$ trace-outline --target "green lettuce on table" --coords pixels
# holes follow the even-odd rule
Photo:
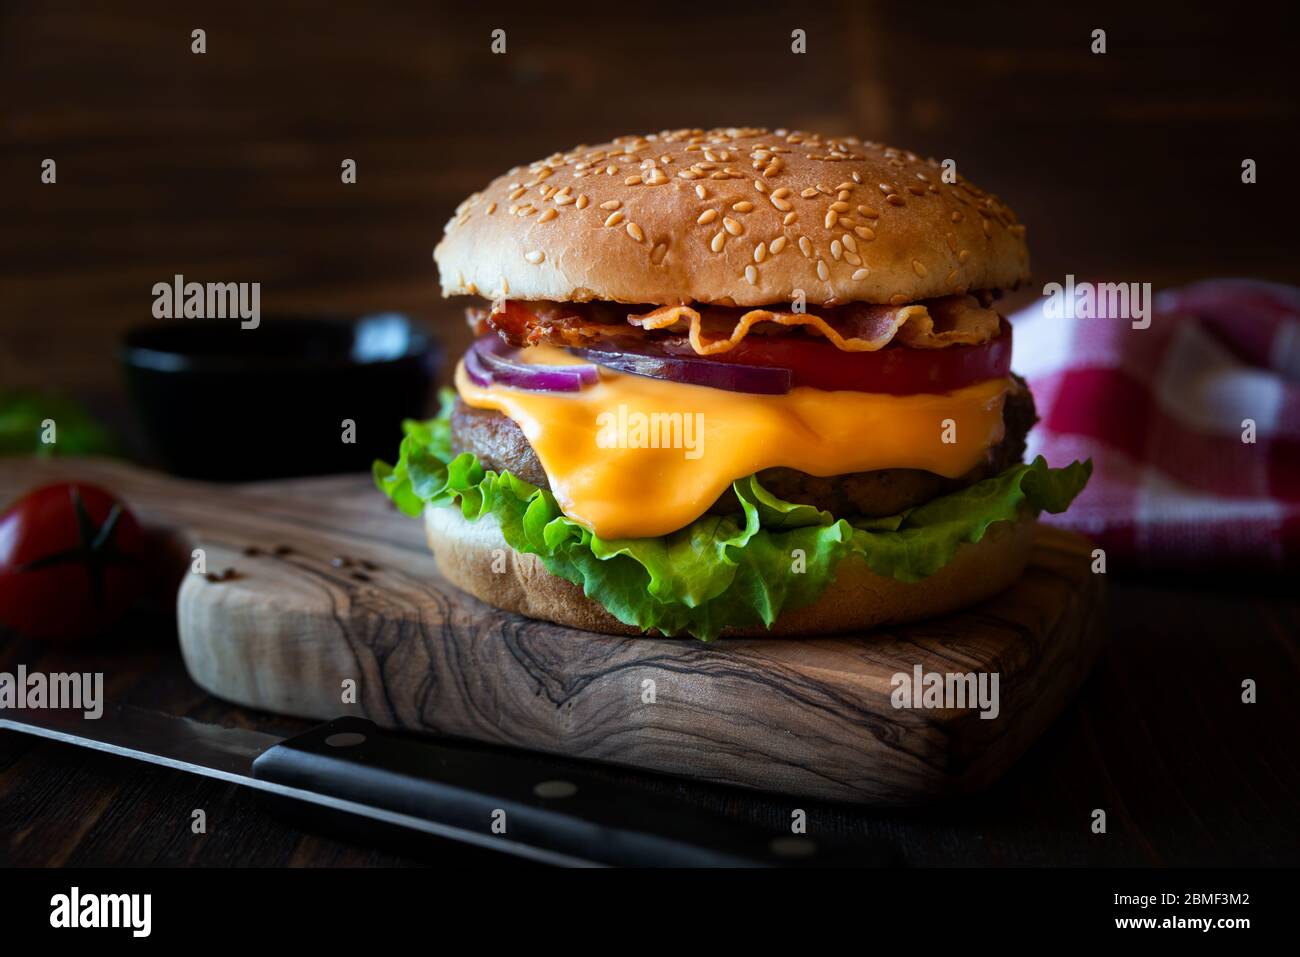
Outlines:
[[[834,578],[834,569],[843,558],[858,554],[875,573],[909,583],[930,576],[951,561],[960,544],[980,542],[990,524],[1017,519],[1025,511],[1063,512],[1085,485],[1091,472],[1090,460],[1054,470],[1041,458],[887,518],[837,519],[826,511],[777,499],[752,475],[733,484],[742,512],[726,516],[706,515],[668,536],[606,540],[562,513],[551,493],[509,474],[485,470],[472,453],[451,454],[449,415],[453,396],[446,392],[440,416],[424,422],[407,421],[397,464],[374,463],[375,484],[405,513],[416,517],[427,505],[458,507],[468,521],[493,516],[511,548],[538,556],[550,572],[576,584],[625,624],[670,635],[687,633],[708,641],[728,625],[772,624],[782,610],[811,604]],[[795,550],[802,550],[803,572],[792,573]]]
[[[0,455],[17,454],[34,454],[45,457],[59,455],[116,454],[117,446],[111,435],[76,401],[61,395],[22,391],[0,392]],[[56,442],[48,443],[42,441],[46,421],[54,422]]]

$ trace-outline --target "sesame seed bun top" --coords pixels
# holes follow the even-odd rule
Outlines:
[[[801,289],[809,303],[902,303],[982,289],[1010,289],[1029,277],[1025,229],[1006,205],[958,176],[946,176],[939,161],[857,138],[829,138],[789,130],[732,129],[670,131],[573,149],[507,172],[460,204],[434,254],[445,296],[464,294],[529,300],[590,301],[667,304],[705,302],[750,306],[792,301]]]

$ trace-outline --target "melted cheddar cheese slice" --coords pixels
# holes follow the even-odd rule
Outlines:
[[[756,395],[682,384],[600,368],[601,382],[576,393],[537,392],[471,383],[461,364],[454,379],[461,398],[470,406],[499,411],[518,424],[534,449],[563,512],[606,539],[660,536],[678,530],[702,515],[734,481],[770,467],[788,467],[821,477],[891,468],[924,469],[954,479],[978,465],[987,450],[1003,438],[1002,405],[1010,383],[1006,378],[986,381],[950,393],[901,396],[797,387],[784,395]],[[562,350],[543,346],[522,351],[522,360],[544,364],[570,364],[578,361]]]

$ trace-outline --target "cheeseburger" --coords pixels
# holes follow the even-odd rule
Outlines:
[[[376,464],[376,481],[404,512],[422,516],[440,570],[451,583],[498,608],[565,625],[606,633],[714,636],[800,635],[857,630],[949,612],[998,593],[1023,573],[1039,512],[1064,510],[1089,477],[1089,462],[1058,469],[1021,460],[1036,411],[1024,382],[1010,372],[1012,329],[996,308],[1001,293],[1029,278],[1025,230],[1009,207],[930,158],[856,138],[832,138],[781,129],[677,130],[576,148],[506,172],[459,205],[434,253],[444,296],[473,296],[467,315],[477,338],[458,364],[438,418],[408,424],[396,465]]]

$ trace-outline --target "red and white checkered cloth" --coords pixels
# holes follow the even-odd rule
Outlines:
[[[1065,514],[1044,520],[1086,533],[1107,550],[1108,568],[1277,567],[1300,557],[1300,289],[1254,280],[1211,280],[1157,294],[1149,328],[1135,329],[1127,318],[1052,318],[1045,313],[1046,299],[1010,317],[1015,329],[1014,368],[1028,379],[1042,420],[1030,434],[1028,456],[1043,454],[1054,467],[1091,456],[1095,469],[1088,487]],[[1255,423],[1255,443],[1242,441],[1247,418]]]

